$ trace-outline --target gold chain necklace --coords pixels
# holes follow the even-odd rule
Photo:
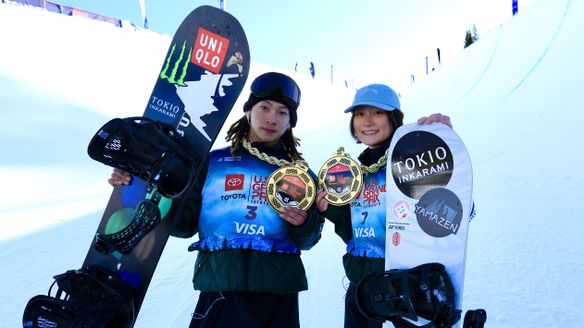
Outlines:
[[[387,164],[387,160],[389,148],[380,159],[375,163],[370,166],[368,166],[360,165],[361,170],[365,173],[374,173],[378,171],[379,169]]]
[[[284,213],[286,207],[291,206],[306,211],[310,208],[316,197],[316,186],[311,176],[308,171],[308,164],[302,160],[291,162],[273,157],[266,154],[251,146],[250,140],[242,139],[242,146],[254,156],[273,165],[281,167],[276,170],[268,177],[265,188],[268,201],[271,207],[279,213]]]
[[[304,161],[301,160],[297,161],[291,162],[281,159],[277,159],[276,157],[270,156],[263,152],[260,152],[257,148],[253,147],[248,139],[242,139],[242,146],[252,154],[256,157],[273,165],[277,165],[280,167],[298,165],[308,168],[308,164]]]

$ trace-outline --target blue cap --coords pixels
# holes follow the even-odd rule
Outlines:
[[[386,85],[380,84],[371,84],[358,90],[355,95],[354,100],[351,106],[344,110],[345,113],[352,112],[357,106],[373,106],[387,111],[391,111],[396,109],[401,110],[399,99],[395,91]]]

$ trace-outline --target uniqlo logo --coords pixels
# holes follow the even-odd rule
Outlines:
[[[229,46],[229,39],[227,39],[200,27],[196,38],[195,43],[191,57],[191,62],[216,74],[219,74]]]
[[[226,176],[225,181],[225,191],[242,190],[243,190],[244,180],[244,175],[242,174],[231,174]]]

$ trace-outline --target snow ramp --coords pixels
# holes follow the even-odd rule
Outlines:
[[[476,42],[428,76],[426,80],[419,83],[404,95],[404,108],[425,113],[426,109],[419,109],[420,104],[435,104],[434,111],[451,112],[457,108],[476,107],[478,102],[486,106],[499,105],[524,87],[530,88],[528,81],[538,79],[537,70],[545,71],[550,63],[567,60],[572,63],[577,64],[578,55],[572,44],[581,38],[577,31],[583,31],[577,17],[582,17],[582,1],[566,0],[558,0],[554,1],[540,0],[488,33]]]

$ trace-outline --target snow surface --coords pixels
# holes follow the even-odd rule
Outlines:
[[[579,198],[584,181],[582,172],[584,131],[581,126],[584,45],[581,33],[584,29],[584,0],[539,0],[411,87],[401,91],[406,123],[433,112],[448,113],[471,154],[474,167],[474,197],[478,213],[470,227],[463,309],[485,308],[488,313],[487,327],[580,327],[584,318],[582,302],[584,287],[580,279],[584,274],[582,217],[584,202]],[[47,293],[53,275],[80,267],[111,191],[106,181],[111,169],[89,159],[85,146],[99,127],[111,118],[141,115],[171,38],[149,31],[124,30],[104,23],[46,12],[38,9],[0,3],[0,180],[3,184],[0,209],[0,327],[19,327],[26,302],[34,295]],[[303,97],[296,134],[303,140],[301,149],[314,171],[342,145],[356,158],[362,147],[353,143],[348,134],[348,116],[341,111],[351,103],[352,91],[288,71],[301,84]],[[185,251],[191,240],[169,239],[140,313],[136,327],[187,327],[198,296],[190,284],[195,254]],[[328,221],[319,244],[302,255],[309,280],[309,290],[300,294],[301,327],[342,327],[344,289],[347,283],[340,260],[345,247]],[[246,96],[244,91],[226,125],[238,118]],[[273,68],[252,62],[250,81],[257,75]],[[214,147],[225,146],[225,141],[219,140]]]

